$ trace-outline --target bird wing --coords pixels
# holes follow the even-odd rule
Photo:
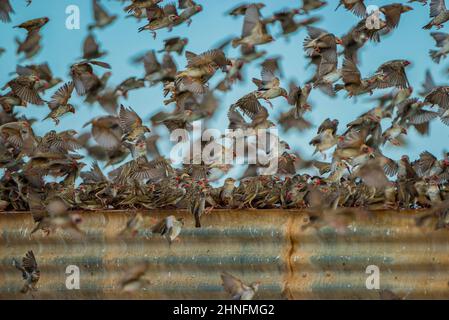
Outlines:
[[[438,16],[441,12],[447,11],[445,3],[445,0],[431,0],[430,7],[430,17],[434,17]]]
[[[37,270],[37,263],[34,254],[32,250],[31,250],[26,253],[25,257],[23,257],[22,262],[22,267],[29,273],[31,273]]]
[[[249,36],[252,32],[253,30],[259,23],[260,18],[258,9],[256,5],[252,4],[246,9],[245,15],[242,32],[242,38]]]
[[[342,72],[342,77],[345,84],[360,84],[361,82],[361,75],[359,69],[358,69],[356,64],[351,60],[347,59],[345,59],[343,63]]]
[[[49,104],[49,108],[53,109],[61,105],[67,105],[68,101],[70,98],[75,87],[73,82],[69,81],[62,86],[55,92],[51,98],[52,99]]]
[[[226,292],[228,292],[232,297],[236,296],[240,296],[243,292],[244,290],[244,286],[243,282],[239,279],[226,272],[221,273],[221,278],[223,282],[222,284]]]
[[[132,108],[126,109],[122,104],[119,113],[119,120],[120,126],[125,133],[129,132],[133,128],[142,125],[142,121],[141,119],[135,111]]]

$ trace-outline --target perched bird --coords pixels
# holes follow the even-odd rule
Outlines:
[[[37,264],[36,259],[32,250],[29,250],[23,258],[21,264],[15,259],[13,259],[13,264],[16,268],[22,272],[22,277],[25,282],[20,292],[25,293],[32,291],[36,291],[37,287],[36,286],[40,278],[40,271]]]
[[[51,111],[43,120],[50,118],[54,120],[55,124],[58,125],[60,121],[59,118],[60,117],[68,112],[75,113],[75,109],[73,105],[68,103],[74,89],[74,85],[73,82],[69,82],[60,87],[53,95],[51,99],[53,99],[47,104]]]
[[[190,212],[193,216],[195,220],[195,227],[197,228],[201,228],[201,217],[205,210],[206,198],[206,194],[209,190],[201,184],[196,189],[192,195],[189,204],[189,208],[188,208]]]
[[[221,277],[223,286],[226,292],[230,295],[232,300],[252,300],[256,294],[260,286],[260,282],[254,282],[249,285],[244,284],[241,280],[230,274],[226,272],[222,272]]]
[[[160,221],[151,228],[152,233],[157,233],[165,237],[170,245],[175,241],[181,232],[184,222],[183,218],[177,218],[171,215]]]
[[[435,25],[437,29],[441,29],[443,26],[443,24],[449,20],[449,11],[446,7],[445,0],[431,0],[430,5],[430,15],[429,15],[432,19],[429,23],[424,26],[423,25],[423,29],[431,29]]]

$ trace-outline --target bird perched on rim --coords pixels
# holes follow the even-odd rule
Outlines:
[[[43,105],[45,101],[39,96],[38,89],[43,82],[45,86],[45,84],[38,76],[34,75],[20,76],[8,82],[2,89],[4,90],[8,87],[11,88],[12,92],[17,96],[26,102],[37,105]]]
[[[122,141],[126,141],[133,142],[137,141],[139,138],[144,138],[145,133],[148,133],[152,131],[148,127],[144,125],[142,120],[135,111],[131,108],[127,109],[122,105],[121,105],[119,113],[119,123],[121,128],[123,132]]]
[[[162,219],[150,229],[152,233],[157,233],[166,238],[170,246],[177,238],[181,232],[182,228],[184,225],[184,218],[177,218],[172,215],[169,216]]]
[[[251,283],[250,285],[247,285],[240,280],[236,277],[226,272],[222,272],[221,277],[222,281],[222,285],[227,293],[230,295],[232,300],[252,300],[256,294],[258,290],[260,285],[259,281]]]
[[[200,181],[197,186],[194,186],[195,190],[195,191],[190,200],[188,207],[189,211],[193,216],[195,220],[195,227],[197,228],[201,228],[201,217],[204,212],[205,212],[206,207],[206,195],[209,191],[209,189]]]
[[[158,51],[159,53],[162,52],[175,52],[179,55],[181,55],[184,49],[188,42],[188,38],[172,37],[174,38],[169,38],[164,40],[164,48]]]
[[[446,57],[449,52],[449,35],[448,33],[440,32],[432,32],[431,35],[435,41],[436,43],[436,47],[441,49],[437,50],[429,50],[429,55],[431,58],[435,63],[439,63],[442,58],[446,58]]]
[[[117,15],[109,15],[107,11],[99,4],[97,0],[92,0],[93,9],[95,22],[93,23],[88,25],[88,29],[91,30],[96,29],[94,28],[102,29],[108,26],[114,22],[117,18]]]
[[[155,30],[159,30],[165,28],[171,30],[175,22],[180,19],[175,5],[173,4],[167,4],[162,9],[159,5],[155,4],[150,7],[147,7],[146,10],[148,22],[146,25],[139,28],[137,32],[141,32],[145,30],[149,30],[153,36],[154,40],[156,38],[156,34]]]
[[[22,293],[26,293],[30,291],[37,291],[37,284],[40,278],[40,271],[34,254],[32,250],[29,250],[23,258],[21,264],[15,259],[13,259],[13,264],[16,268],[22,272],[22,276],[25,281],[24,285],[20,291]]]
[[[55,124],[58,125],[60,121],[59,118],[60,117],[68,112],[75,113],[75,109],[73,105],[68,103],[74,89],[74,85],[72,81],[66,83],[55,92],[51,98],[51,102],[48,102],[48,106],[51,111],[43,120],[50,118],[54,120]]]
[[[431,0],[430,7],[430,13],[429,15],[432,20],[422,28],[425,29],[431,29],[434,25],[437,29],[441,29],[443,26],[443,24],[449,20],[449,11],[446,7],[445,0]]]
[[[0,0],[0,21],[4,22],[6,23],[11,21],[10,16],[11,13],[14,13],[14,11],[9,1],[10,0]]]
[[[366,16],[367,10],[364,0],[340,0],[338,5],[335,10],[338,10],[339,7],[343,5],[346,10],[350,11],[355,15],[362,18]]]
[[[260,16],[259,10],[256,4],[252,4],[247,7],[245,12],[245,16],[243,25],[242,34],[240,38],[233,39],[231,43],[233,47],[237,47],[241,45],[251,47],[258,45],[265,44],[274,41],[274,39],[268,32],[265,25],[261,19]]]
[[[280,86],[280,82],[279,78],[275,76],[274,71],[275,71],[270,65],[265,65],[262,69],[261,74],[262,80],[255,78],[252,79],[253,83],[258,87],[257,92],[256,90],[255,95],[258,99],[260,98],[264,99],[271,107],[273,107],[271,102],[269,100],[277,97],[282,96],[288,100],[288,94],[286,90]]]
[[[88,61],[82,61],[78,63],[73,64],[70,68],[70,74],[74,83],[75,87],[77,93],[82,96],[86,95],[89,91],[93,90],[97,87],[102,85],[102,82],[99,77],[95,74],[93,69],[93,65],[99,66],[103,68],[110,69],[110,65],[106,63],[94,60]]]

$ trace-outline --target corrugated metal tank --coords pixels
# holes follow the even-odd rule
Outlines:
[[[379,290],[367,290],[365,283],[367,278],[366,267],[375,264],[380,270],[380,288],[391,290],[400,297],[410,299],[422,298],[427,299],[449,298],[449,235],[447,230],[435,231],[431,223],[418,227],[415,222],[416,212],[376,212],[367,217],[355,216],[345,222],[344,230],[325,224],[308,227],[309,213],[292,210],[251,210],[237,211],[215,210],[202,218],[204,227],[196,230],[192,217],[184,211],[144,211],[144,226],[136,236],[117,236],[133,212],[83,212],[80,228],[86,233],[86,237],[76,237],[64,231],[58,231],[46,237],[40,230],[30,238],[28,233],[35,227],[30,213],[0,213],[0,298],[33,298],[19,292],[22,285],[21,273],[12,266],[12,258],[20,259],[29,250],[33,249],[42,273],[34,298],[85,299],[131,298],[136,299],[229,299],[221,285],[220,272],[226,271],[249,283],[257,280],[261,281],[257,299],[300,299],[321,298],[379,299]],[[152,235],[149,228],[156,220],[171,214],[185,218],[185,225],[178,240],[170,246],[160,235]],[[118,283],[125,270],[143,261],[149,262],[149,268],[144,277],[150,282],[143,290],[131,293],[120,291]],[[80,290],[68,290],[65,285],[67,275],[65,273],[68,264],[80,267]]]

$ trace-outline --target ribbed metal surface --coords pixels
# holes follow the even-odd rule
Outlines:
[[[12,258],[21,258],[27,250],[33,249],[42,272],[37,292],[33,293],[35,298],[72,298],[95,299],[120,298],[153,299],[217,299],[228,298],[221,287],[220,272],[227,271],[249,282],[260,280],[261,285],[257,298],[262,299],[352,298],[356,299],[379,298],[379,291],[365,289],[367,275],[365,271],[368,264],[380,267],[380,286],[406,298],[449,298],[449,234],[447,230],[434,231],[432,226],[418,227],[414,223],[415,213],[376,213],[370,218],[349,220],[345,234],[340,234],[329,226],[303,228],[307,220],[307,213],[296,211],[262,210],[231,211],[216,210],[201,219],[205,228],[195,229],[193,219],[185,212],[165,211],[144,212],[145,224],[137,236],[116,237],[125,225],[132,212],[82,212],[83,223],[80,228],[88,234],[82,240],[62,231],[45,237],[39,230],[31,239],[27,236],[34,225],[31,215],[26,213],[0,213],[0,298],[32,298],[19,292],[22,282],[20,273],[12,265]],[[150,266],[145,276],[150,283],[144,291],[123,294],[118,287],[118,282],[125,269],[145,260]],[[165,239],[151,234],[148,229],[156,220],[170,214],[185,218],[186,222],[178,242],[169,247]],[[65,270],[68,265],[77,265],[81,272],[81,290],[67,290],[65,286],[66,277]]]

